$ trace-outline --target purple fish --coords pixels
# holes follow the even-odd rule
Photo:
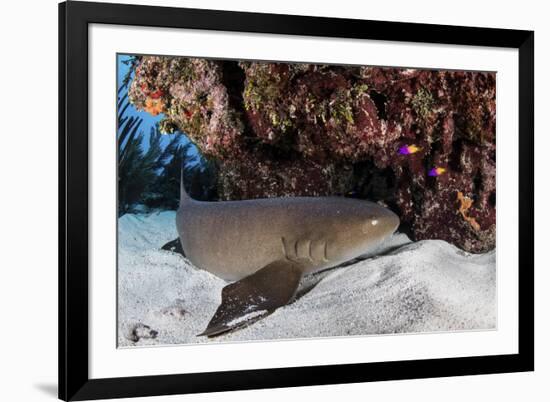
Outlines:
[[[421,150],[421,148],[420,148],[415,145],[404,145],[399,148],[398,153],[402,155],[408,155],[413,154]]]
[[[435,177],[439,176],[447,171],[445,170],[447,169],[440,167],[434,167],[428,172],[428,176]]]

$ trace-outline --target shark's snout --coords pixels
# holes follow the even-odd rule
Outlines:
[[[368,236],[373,236],[381,238],[392,235],[398,227],[400,223],[399,217],[394,213],[388,209],[381,206],[376,206],[363,223],[362,228],[363,233]]]
[[[354,214],[350,214],[331,234],[333,239],[330,243],[328,249],[328,259],[332,261],[346,261],[375,251],[377,247],[391,236],[399,226],[399,217],[389,209],[376,203],[359,200],[354,201]]]
[[[396,231],[400,224],[400,220],[398,216],[394,213],[391,211],[387,210],[388,214],[387,218],[386,216],[387,221],[387,225],[390,230],[389,234],[393,234]]]

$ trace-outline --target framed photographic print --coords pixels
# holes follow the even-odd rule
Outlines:
[[[534,32],[525,31],[68,1],[59,5],[60,107],[59,398],[78,400],[525,371],[534,370],[533,321],[534,254],[533,243]]]

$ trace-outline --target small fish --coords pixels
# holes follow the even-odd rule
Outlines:
[[[439,176],[446,172],[446,169],[442,167],[434,167],[428,172],[428,176],[435,177]]]
[[[404,145],[399,148],[398,153],[402,155],[408,155],[413,154],[423,149],[414,145]]]

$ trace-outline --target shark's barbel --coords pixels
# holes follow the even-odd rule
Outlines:
[[[201,335],[214,336],[257,320],[271,313],[291,300],[303,275],[341,264],[373,250],[396,230],[400,219],[388,209],[369,201],[340,197],[296,197],[214,202],[195,201],[187,195],[182,182],[180,205],[176,218],[177,228],[182,246],[186,256],[194,265],[232,283],[222,289],[222,301],[206,329]]]

